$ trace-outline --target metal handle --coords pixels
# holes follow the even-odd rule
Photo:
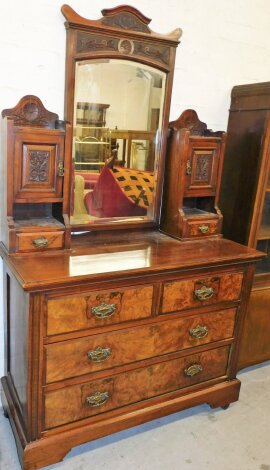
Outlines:
[[[102,303],[98,306],[94,307],[91,308],[91,312],[98,318],[101,319],[109,317],[113,315],[116,309],[116,304],[110,304]]]
[[[199,289],[195,289],[194,294],[194,295],[197,299],[201,301],[208,300],[212,298],[214,294],[214,291],[212,287],[203,286]]]
[[[193,364],[184,370],[184,374],[189,377],[192,377],[196,375],[202,371],[203,369],[201,364]]]
[[[194,328],[189,329],[189,335],[197,339],[201,339],[207,337],[208,333],[208,329],[207,326],[204,326],[198,325]]]
[[[98,362],[102,362],[109,358],[110,354],[111,356],[112,350],[109,348],[105,348],[97,347],[96,349],[87,353],[88,358],[92,360],[92,361],[96,363]]]
[[[95,394],[86,398],[86,402],[89,406],[94,407],[100,406],[106,403],[109,398],[109,393],[107,392],[96,392]]]
[[[63,177],[64,175],[64,164],[62,160],[58,162],[58,176]]]
[[[186,163],[186,175],[189,175],[187,176],[191,175],[192,170],[191,165],[191,160],[188,159]]]
[[[48,239],[44,237],[42,237],[32,240],[32,243],[35,247],[40,249],[43,248],[47,247],[49,245],[49,241]]]
[[[209,231],[209,226],[207,225],[202,225],[198,227],[199,231],[203,234],[208,233]]]

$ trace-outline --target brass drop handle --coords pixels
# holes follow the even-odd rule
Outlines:
[[[198,300],[203,301],[208,300],[212,298],[214,294],[214,291],[212,287],[208,287],[204,285],[199,289],[195,289],[194,291],[194,295]]]
[[[49,244],[49,240],[47,238],[43,237],[39,237],[39,238],[32,240],[32,243],[35,247],[40,249],[43,248],[47,247]]]
[[[58,176],[63,177],[64,175],[64,163],[61,159],[58,163]]]
[[[113,315],[116,310],[116,305],[114,304],[110,304],[102,303],[98,306],[94,307],[91,308],[91,312],[99,319],[107,318]]]
[[[204,326],[198,325],[194,328],[189,329],[189,335],[197,339],[202,339],[208,336],[208,330],[207,326]]]
[[[109,348],[107,348],[97,347],[95,350],[91,351],[88,352],[87,355],[89,359],[96,363],[102,362],[109,358],[112,352],[113,351]]]
[[[194,364],[185,369],[184,372],[185,376],[190,377],[192,377],[196,375],[202,371],[203,370],[202,365],[198,363],[199,364]]]
[[[104,404],[108,401],[109,397],[109,393],[107,392],[100,392],[98,391],[93,395],[86,398],[86,404],[92,407],[96,407],[100,406]]]
[[[202,225],[198,227],[199,231],[203,234],[205,234],[209,232],[209,226],[207,225]]]
[[[191,175],[192,170],[191,165],[191,161],[189,158],[186,163],[186,174],[187,176]]]

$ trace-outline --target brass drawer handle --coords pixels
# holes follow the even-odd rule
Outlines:
[[[207,225],[202,225],[198,227],[199,231],[203,234],[205,234],[209,232],[209,226]]]
[[[44,237],[42,237],[32,240],[32,243],[35,247],[40,249],[43,248],[47,247],[49,244],[49,240]]]
[[[212,298],[214,294],[214,291],[212,287],[203,286],[199,289],[195,289],[194,294],[197,299],[201,301],[208,300]]]
[[[97,347],[96,349],[87,353],[88,358],[92,360],[93,362],[97,363],[102,362],[109,358],[112,352],[113,351],[109,348],[105,348]]]
[[[199,325],[194,328],[189,329],[189,335],[197,339],[202,339],[208,336],[208,330],[207,326],[203,326]]]
[[[58,176],[63,177],[64,175],[64,163],[63,161],[59,161],[58,166]]]
[[[186,174],[187,176],[191,175],[192,171],[191,165],[191,161],[189,158],[186,163]]]
[[[86,402],[89,406],[94,407],[100,406],[106,403],[109,398],[109,393],[107,392],[96,392],[95,394],[86,398]]]
[[[101,303],[99,306],[90,308],[92,312],[97,318],[101,319],[109,317],[113,315],[116,309],[116,304],[111,304]]]
[[[202,364],[193,364],[184,370],[184,372],[185,376],[192,377],[196,375],[202,371],[203,369],[201,365]]]

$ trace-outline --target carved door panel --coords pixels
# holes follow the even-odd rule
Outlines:
[[[40,131],[40,133],[30,134],[22,133],[18,133],[15,138],[14,195],[15,202],[22,202],[29,199],[33,199],[37,202],[46,202],[60,200],[62,199],[63,185],[64,137],[57,132],[49,135],[50,134]]]
[[[186,164],[185,192],[184,197],[201,196],[214,196],[216,188],[219,162],[219,150],[217,144],[204,142],[200,146],[200,141],[196,142],[191,142],[188,150]]]

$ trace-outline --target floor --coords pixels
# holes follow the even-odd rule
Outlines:
[[[172,470],[270,470],[270,361],[262,365],[245,370],[238,374],[242,384],[240,401],[232,405],[225,411],[221,409],[212,410],[206,405],[201,406],[160,419],[73,449],[68,455],[63,462],[45,468],[49,470],[161,470],[165,468]],[[9,422],[1,413],[0,420],[0,470],[19,470],[20,468]]]

